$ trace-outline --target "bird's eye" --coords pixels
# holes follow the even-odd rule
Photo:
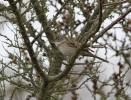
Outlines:
[[[58,37],[57,40],[60,41],[60,37]]]

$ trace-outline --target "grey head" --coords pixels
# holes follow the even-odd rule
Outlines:
[[[66,39],[63,35],[59,35],[55,38],[54,42],[61,42]]]

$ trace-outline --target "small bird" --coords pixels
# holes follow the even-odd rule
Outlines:
[[[83,44],[72,39],[64,37],[63,35],[58,35],[55,39],[53,43],[55,43],[55,44],[63,55],[70,57],[76,52],[77,48],[78,48]],[[101,60],[108,63],[108,61],[95,55],[90,52],[88,52],[92,50],[88,48],[84,48],[80,53],[79,55],[93,57]]]

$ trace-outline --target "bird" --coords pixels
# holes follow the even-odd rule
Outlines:
[[[73,55],[76,51],[76,50],[83,44],[73,39],[67,38],[63,35],[59,35],[57,36],[56,36],[53,42],[56,46],[57,48],[58,46],[58,48],[62,54],[68,57],[74,56]],[[87,47],[83,49],[78,56],[82,55],[83,56],[93,57],[108,63],[108,61],[91,53],[90,51],[93,51],[88,47],[87,49]]]

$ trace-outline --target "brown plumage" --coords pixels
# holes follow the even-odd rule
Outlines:
[[[79,48],[81,45],[81,43],[71,39],[67,38],[66,38],[62,35],[60,35],[56,37],[54,42],[56,46],[57,46],[63,55],[70,57],[74,54],[78,47]],[[92,50],[88,48],[84,48],[80,53],[79,55],[87,56],[97,58],[105,62],[109,62],[108,61],[95,55],[90,52],[91,50],[92,52]]]

